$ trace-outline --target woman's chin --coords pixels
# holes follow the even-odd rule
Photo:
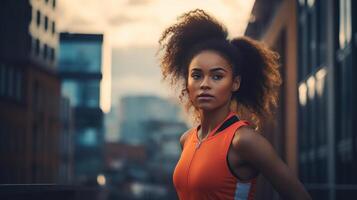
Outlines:
[[[204,103],[200,102],[202,103],[197,103],[195,106],[195,108],[200,110],[203,111],[211,111],[223,108],[225,105],[226,104],[219,105],[210,103],[206,102],[208,103]]]
[[[214,110],[216,108],[211,105],[203,104],[201,104],[196,107],[201,110],[206,111]]]

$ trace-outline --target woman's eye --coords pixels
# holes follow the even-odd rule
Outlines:
[[[191,77],[196,80],[200,78],[200,75],[198,74],[191,74]]]
[[[223,76],[221,75],[213,75],[212,79],[213,78],[215,80],[219,80],[223,78]]]

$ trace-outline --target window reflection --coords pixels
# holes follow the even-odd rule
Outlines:
[[[67,80],[62,83],[62,94],[70,99],[70,104],[75,107],[81,106],[84,107],[89,107],[94,108],[99,106],[99,81],[97,80],[77,81]]]
[[[339,30],[339,41],[340,49],[344,49],[351,41],[352,37],[352,21],[351,0],[341,0],[339,6],[340,6],[339,11],[340,11],[339,16],[339,23],[340,21]]]

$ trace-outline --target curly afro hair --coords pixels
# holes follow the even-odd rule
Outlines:
[[[277,106],[279,89],[282,82],[279,71],[279,55],[269,49],[261,43],[247,37],[239,37],[228,40],[228,32],[226,27],[204,11],[200,9],[196,9],[188,12],[179,17],[177,22],[164,31],[159,41],[160,46],[159,53],[161,53],[160,62],[164,80],[170,80],[171,85],[179,86],[181,90],[180,100],[185,101],[186,109],[189,110],[193,107],[186,94],[187,90],[188,67],[191,60],[198,52],[205,50],[214,50],[227,59],[231,64],[233,68],[233,76],[241,76],[241,82],[239,90],[232,95],[232,109],[238,113],[240,117],[251,121],[257,129],[261,127],[262,118],[267,117],[271,117],[273,113],[273,109]],[[195,119],[199,119],[198,114]]]

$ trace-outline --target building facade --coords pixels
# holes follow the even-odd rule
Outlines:
[[[60,102],[60,81],[56,71],[56,59],[58,40],[55,17],[56,13],[56,0],[40,0],[18,1],[5,0],[1,2],[0,13],[0,22],[1,26],[0,39],[0,157],[0,183],[54,183],[58,181],[59,152],[60,122],[59,116]]]
[[[353,8],[357,8],[357,2],[349,0],[332,0],[328,1],[297,1],[298,9],[299,61],[298,79],[299,109],[299,157],[299,173],[301,178],[316,198],[323,199],[349,199],[357,196],[357,174],[355,170],[357,166],[357,149],[356,130],[357,111],[355,106],[357,85],[353,77],[357,71],[353,68],[356,64],[356,19],[356,13],[352,12]]]
[[[155,120],[160,121],[173,122],[180,121],[179,110],[177,105],[162,98],[156,96],[146,95],[140,95],[136,96],[127,96],[122,98],[120,104],[120,112],[119,116],[121,120],[120,125],[120,141],[124,143],[133,144],[144,144],[148,141],[149,137],[146,130],[145,124],[149,121]]]
[[[74,159],[73,161],[74,153],[74,121],[73,110],[71,106],[68,98],[61,97],[60,115],[61,125],[61,134],[59,140],[60,147],[59,152],[59,157],[60,161],[59,168],[59,178],[58,182],[62,184],[70,184],[74,182],[73,178],[74,174]]]
[[[298,175],[314,199],[348,199],[354,197],[357,191],[355,170],[357,161],[357,146],[355,133],[356,129],[356,107],[353,103],[356,99],[356,84],[353,78],[357,71],[353,67],[356,61],[353,57],[356,53],[356,21],[352,21],[356,17],[352,10],[356,8],[357,4],[350,0],[302,0],[296,1],[292,0],[270,1],[256,0],[252,14],[253,19],[247,28],[246,35],[259,39],[281,54],[281,72],[284,82],[281,89],[280,105],[277,118],[278,123],[274,130],[284,130],[280,136],[280,131],[275,132],[281,143],[272,142],[289,167]],[[267,182],[261,190],[266,191],[273,191]],[[269,8],[271,14],[266,15],[263,19],[259,17],[268,12],[263,8]],[[271,196],[278,200],[277,193],[270,192]]]
[[[103,144],[104,140],[103,121],[103,113],[100,107],[100,82],[102,78],[102,51],[103,35],[99,34],[90,34],[60,33],[60,40],[59,63],[59,72],[62,83],[61,86],[61,92],[63,96],[69,99],[70,106],[73,107],[74,125],[74,165],[74,181],[79,183],[90,184],[94,183],[103,168]]]

